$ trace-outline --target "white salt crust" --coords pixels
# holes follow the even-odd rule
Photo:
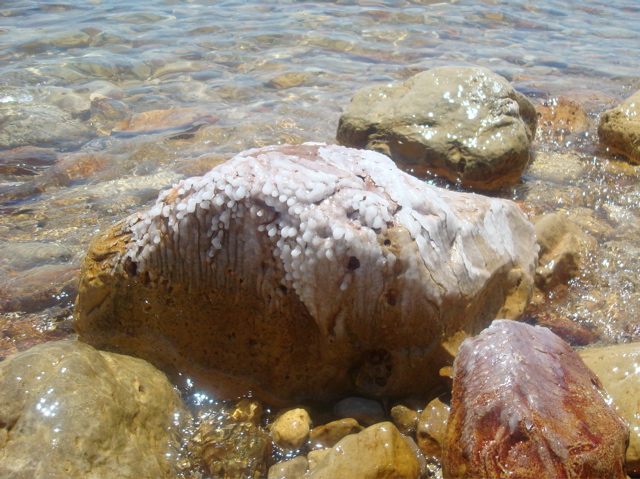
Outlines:
[[[283,271],[282,284],[293,289],[317,320],[325,307],[322,303],[334,291],[338,294],[356,286],[374,294],[383,292],[385,277],[391,276],[396,257],[384,243],[388,227],[405,227],[416,246],[420,256],[408,255],[402,273],[407,279],[423,277],[425,268],[430,276],[432,302],[439,304],[442,293],[459,289],[462,294],[472,294],[481,289],[493,272],[487,271],[488,265],[509,268],[516,264],[531,265],[532,227],[512,202],[438,189],[400,171],[390,159],[379,153],[321,144],[306,144],[301,146],[272,146],[243,152],[202,177],[190,178],[161,193],[155,205],[148,212],[132,217],[128,224],[132,240],[126,256],[137,263],[137,271],[161,271],[192,283],[207,282],[212,276],[219,277],[222,267],[239,271],[259,264],[247,258],[266,252],[276,258]],[[517,247],[518,237],[526,238],[526,248]]]

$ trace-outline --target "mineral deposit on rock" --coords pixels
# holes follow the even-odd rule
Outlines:
[[[177,394],[164,374],[140,359],[98,351],[86,344],[74,341],[60,341],[39,346],[11,356],[0,364],[0,477],[7,478],[43,477],[65,479],[70,477],[91,479],[112,478],[175,478],[178,473],[176,467],[180,445],[177,434],[187,416]]]
[[[607,403],[607,396],[598,379],[567,344],[548,330],[513,321],[497,320],[477,337],[464,341],[454,365],[454,379],[451,408],[443,460],[444,476],[452,478],[497,478],[516,477],[525,479],[546,477],[563,478],[625,478],[624,461],[629,434],[628,426]]]
[[[90,344],[146,358],[174,376],[179,372],[217,388],[218,394],[242,394],[250,390],[259,397],[294,401],[306,397],[330,399],[347,394],[395,396],[424,393],[441,380],[437,371],[452,360],[448,341],[463,332],[475,334],[497,317],[518,317],[530,299],[537,254],[532,226],[514,202],[438,189],[400,171],[390,159],[379,153],[318,144],[277,146],[245,151],[201,177],[187,179],[161,194],[151,210],[125,219],[95,238],[83,263],[75,314],[80,338]]]
[[[635,164],[640,164],[640,90],[611,110],[605,112],[601,117],[598,132],[601,141],[616,151],[625,155]]]
[[[472,67],[440,67],[421,73],[400,84],[367,87],[357,92],[340,119],[337,134],[338,143],[348,146],[375,150],[390,156],[405,169],[420,175],[436,174],[465,185],[484,189],[502,187],[519,179],[530,159],[530,146],[536,130],[537,118],[535,108],[529,100],[511,87],[505,79],[484,68]]]

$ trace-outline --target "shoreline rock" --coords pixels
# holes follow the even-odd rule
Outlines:
[[[537,253],[532,226],[517,206],[509,201],[437,189],[399,171],[390,159],[378,153],[317,144],[250,149],[200,178],[190,178],[161,194],[155,206],[145,213],[131,216],[94,239],[83,265],[75,314],[80,339],[98,347],[144,357],[178,380],[177,371],[213,387],[221,397],[252,392],[270,402],[330,399],[339,395],[400,396],[424,393],[442,382],[438,370],[451,363],[461,337],[477,333],[497,316],[518,318],[530,299]]]
[[[530,146],[536,132],[537,118],[535,107],[525,96],[513,89],[504,78],[484,68],[474,67],[439,67],[419,74],[400,84],[366,87],[356,93],[340,118],[336,141],[345,146],[375,150],[391,157],[404,169],[421,177],[439,175],[468,188],[494,189],[509,185],[519,180],[530,159]]]

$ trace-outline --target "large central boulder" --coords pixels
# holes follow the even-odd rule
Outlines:
[[[514,202],[438,189],[400,171],[390,159],[378,153],[316,143],[297,146],[276,146],[246,151],[201,177],[187,179],[163,193],[149,211],[126,218],[94,239],[83,265],[75,313],[80,339],[93,345],[146,358],[173,376],[204,381],[224,396],[251,392],[266,399],[328,398],[347,393],[393,396],[429,391],[439,380],[439,369],[452,361],[451,351],[463,335],[477,333],[497,317],[517,318],[530,299],[537,253],[532,226]]]

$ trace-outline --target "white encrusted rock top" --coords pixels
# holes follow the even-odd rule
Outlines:
[[[532,264],[533,246],[525,248],[517,244],[517,237],[533,237],[526,221],[517,226],[524,231],[514,231],[509,222],[521,215],[513,203],[472,194],[454,193],[434,187],[400,171],[389,158],[376,152],[319,144],[306,144],[301,146],[273,146],[245,151],[202,177],[186,179],[160,195],[154,208],[129,220],[133,240],[127,256],[138,264],[138,271],[173,270],[176,258],[183,264],[212,264],[230,239],[247,243],[268,241],[285,272],[282,283],[293,288],[318,322],[325,323],[323,315],[329,292],[334,290],[337,295],[351,287],[360,287],[375,299],[384,277],[392,271],[397,256],[380,240],[393,226],[406,228],[419,253],[403,273],[408,277],[420,278],[423,267],[431,273],[429,294],[437,305],[442,294],[459,288],[466,296],[482,288],[488,277],[487,264]],[[197,269],[184,276],[194,282],[203,281]],[[241,239],[231,231],[238,222],[243,224]],[[359,269],[364,285],[353,285]],[[479,203],[485,203],[480,220]],[[479,230],[483,238],[478,245]]]

